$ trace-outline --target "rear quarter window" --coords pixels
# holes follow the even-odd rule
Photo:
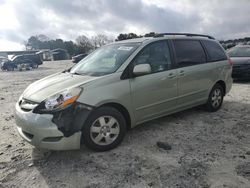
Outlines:
[[[213,41],[203,40],[202,42],[204,46],[205,47],[208,54],[208,61],[211,62],[225,60],[227,60],[227,57],[223,49],[222,48],[217,42]]]

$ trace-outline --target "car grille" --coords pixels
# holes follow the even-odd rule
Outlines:
[[[38,106],[39,103],[28,100],[23,98],[23,100],[22,98],[19,102],[19,105],[22,110],[26,112],[32,111],[36,106]]]

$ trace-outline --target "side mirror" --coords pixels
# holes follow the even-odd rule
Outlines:
[[[138,64],[140,65],[136,65],[133,69],[133,73],[135,76],[139,76],[144,75],[151,73],[151,66],[148,64]]]

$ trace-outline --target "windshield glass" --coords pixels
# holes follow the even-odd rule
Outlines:
[[[119,44],[113,44],[102,47],[98,49],[92,53],[82,60],[71,69],[70,73],[84,75],[97,76],[101,76],[115,72],[124,62],[135,50],[140,44],[141,43],[126,43],[122,44],[118,43]]]
[[[20,56],[14,56],[10,59],[13,61],[14,61],[20,58]]]
[[[232,57],[250,57],[250,47],[236,47],[232,48],[232,49],[228,51],[229,56]]]

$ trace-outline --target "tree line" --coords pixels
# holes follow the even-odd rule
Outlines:
[[[98,34],[90,38],[84,35],[78,36],[74,41],[68,40],[70,41],[65,41],[61,39],[51,39],[47,36],[42,34],[38,35],[29,37],[27,41],[24,42],[24,43],[26,50],[36,50],[49,49],[51,50],[59,48],[67,50],[69,54],[71,56],[83,53],[88,53],[92,51],[97,48],[114,41],[113,39],[103,34]],[[124,33],[119,34],[115,40],[115,41],[126,40],[126,39],[139,38],[144,36],[147,37],[152,36],[156,33],[152,32],[144,35],[138,35],[134,33]]]
[[[75,41],[65,41],[61,39],[51,39],[45,35],[39,34],[41,35],[32,36],[28,38],[28,40],[24,42],[24,43],[26,50],[36,50],[49,49],[51,50],[59,48],[64,49],[68,51],[69,55],[76,55],[82,53],[88,53],[93,50],[99,47],[109,43],[113,41],[113,40],[106,36],[107,35],[99,34],[97,35],[90,38],[89,38],[84,35],[78,36]]]

